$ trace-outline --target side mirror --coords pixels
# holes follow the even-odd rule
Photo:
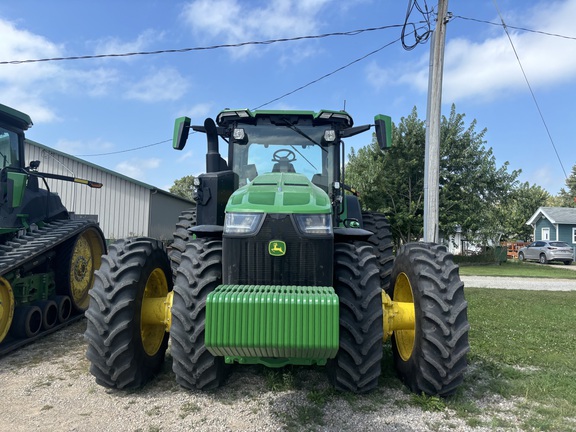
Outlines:
[[[374,120],[375,122],[375,130],[377,141],[381,150],[385,150],[392,147],[392,123],[391,118],[392,117],[380,114],[375,116]]]
[[[38,160],[33,160],[35,161],[30,161],[29,168],[32,170],[36,170],[38,169],[40,165],[40,161]]]
[[[191,119],[187,117],[180,117],[175,120],[173,139],[173,148],[177,150],[182,150],[185,146],[188,138],[190,127]]]

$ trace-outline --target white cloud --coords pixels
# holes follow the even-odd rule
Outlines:
[[[129,160],[121,162],[115,166],[115,170],[129,177],[139,180],[144,180],[148,171],[160,167],[161,159],[156,158],[144,159],[134,158]]]
[[[94,42],[94,52],[96,55],[105,54],[120,54],[146,51],[151,44],[163,39],[165,34],[164,32],[159,32],[156,30],[148,29],[141,33],[135,40],[129,41],[123,41],[117,38],[109,37]],[[135,57],[130,56],[128,57],[119,57],[127,60],[135,58]],[[116,60],[118,57],[114,57]]]
[[[475,98],[484,101],[496,99],[512,92],[526,90],[526,83],[507,35],[502,31],[495,33],[483,40],[475,41],[469,38],[450,38],[450,29],[448,25],[444,65],[443,90],[443,100],[449,103],[464,99]],[[576,44],[571,40],[529,32],[522,32],[509,29],[514,46],[532,87],[560,85],[576,78]],[[542,3],[528,12],[526,16],[512,18],[507,24],[520,26],[557,34],[573,35],[573,18],[576,14],[576,0],[567,0],[553,3]],[[376,88],[382,88],[384,83],[407,84],[422,92],[426,92],[428,84],[428,53],[417,62],[412,64],[401,64],[393,68],[381,67],[374,63],[370,64],[365,70],[367,80]]]
[[[316,33],[322,25],[319,19],[320,11],[331,0],[273,0],[263,3],[262,7],[247,6],[238,0],[196,0],[189,3],[184,7],[182,16],[194,33],[210,40],[215,39],[227,44],[310,34]],[[244,56],[255,49],[254,45],[230,50],[231,55],[237,58]]]
[[[131,85],[126,94],[126,98],[147,102],[155,102],[161,100],[175,100],[180,99],[188,87],[188,82],[176,69],[170,68],[165,68],[143,78],[142,80]]]

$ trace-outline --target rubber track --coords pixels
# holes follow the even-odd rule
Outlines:
[[[37,230],[20,237],[11,240],[4,244],[0,245],[0,276],[4,275],[28,262],[32,261],[44,253],[85,230],[90,227],[99,227],[95,222],[80,219],[78,220],[60,220],[48,223]]]

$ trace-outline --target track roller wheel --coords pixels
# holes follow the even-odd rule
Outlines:
[[[90,227],[74,238],[68,241],[64,244],[59,252],[59,256],[56,277],[57,294],[62,295],[68,295],[72,302],[73,309],[79,312],[83,312],[87,309],[89,302],[89,298],[88,291],[91,289],[94,282],[94,271],[100,267],[102,254],[105,252],[105,244],[103,236],[100,230],[94,227]]]
[[[42,315],[42,329],[47,330],[51,329],[55,326],[58,321],[58,307],[55,301],[51,300],[37,301],[33,304],[40,308]]]
[[[389,221],[384,214],[371,212],[362,212],[363,228],[374,233],[367,241],[374,246],[376,255],[378,260],[381,288],[391,296],[390,279],[394,261],[393,250],[393,239]]]
[[[124,240],[120,240],[110,246],[108,255],[103,256],[101,268],[96,271],[94,287],[90,291],[90,305],[86,312],[87,328],[84,336],[88,343],[87,358],[91,362],[90,371],[95,377],[97,383],[106,387],[122,389],[140,387],[158,373],[164,360],[168,342],[168,333],[170,322],[169,310],[171,298],[172,284],[170,265],[164,245],[161,241],[148,238],[135,238]]]
[[[221,385],[227,376],[228,368],[223,357],[214,357],[205,347],[206,298],[216,287],[222,283],[222,240],[194,239],[188,243],[180,265],[177,272],[172,311],[171,346],[171,352],[173,359],[173,370],[176,375],[177,382],[182,386],[189,389],[213,389]]]
[[[20,306],[15,308],[14,317],[10,333],[17,338],[29,338],[38,334],[42,327],[42,312],[38,306]]]
[[[394,302],[413,304],[413,328],[393,331],[392,344],[395,366],[401,378],[413,392],[420,394],[447,396],[453,394],[462,382],[467,365],[466,355],[469,350],[468,335],[467,303],[464,297],[464,286],[460,279],[457,266],[444,246],[427,243],[408,243],[400,248],[396,256],[391,280]]]
[[[13,292],[10,283],[4,278],[0,276],[0,343],[4,340],[10,329],[13,320],[15,303]]]
[[[70,317],[72,312],[72,306],[71,302],[70,297],[66,296],[57,296],[53,299],[56,303],[58,311],[58,323],[63,323],[67,321]]]
[[[382,291],[380,284],[378,263],[371,244],[364,242],[355,242],[351,243],[336,243],[334,251],[334,288],[340,303],[339,350],[335,358],[328,363],[327,370],[330,381],[337,390],[364,393],[376,388],[381,371],[381,361],[383,353],[382,298]]]

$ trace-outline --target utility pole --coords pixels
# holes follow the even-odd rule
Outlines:
[[[426,129],[425,154],[424,203],[424,241],[438,243],[439,239],[439,173],[440,151],[440,131],[441,109],[442,83],[445,39],[447,19],[448,0],[439,0],[438,7],[438,20],[432,36],[430,59]]]

